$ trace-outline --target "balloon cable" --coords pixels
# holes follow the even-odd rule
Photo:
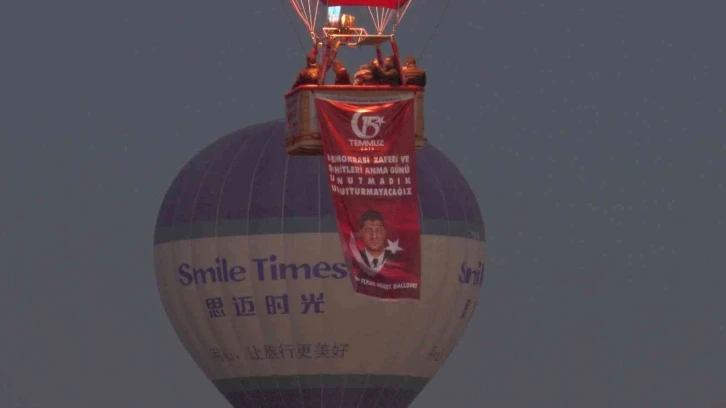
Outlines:
[[[420,60],[426,50],[431,42],[434,36],[442,22],[445,16],[449,6],[452,0],[448,0],[445,4],[444,8],[439,18],[423,48],[419,55],[418,59]]]
[[[285,4],[284,3],[285,0],[280,0],[281,7],[282,7],[285,12],[285,14],[289,23],[292,28],[295,35],[303,52],[306,52],[305,46],[304,46],[300,36],[295,27],[294,22],[290,17],[289,13]]]

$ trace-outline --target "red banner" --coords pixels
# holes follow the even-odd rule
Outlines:
[[[420,225],[414,141],[414,102],[412,98],[366,104],[345,102],[316,98],[316,106],[324,152],[343,251],[356,293],[387,299],[420,299],[421,270]]]

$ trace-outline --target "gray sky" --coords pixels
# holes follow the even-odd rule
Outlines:
[[[420,63],[428,72],[426,136],[459,165],[477,194],[486,221],[491,255],[479,308],[460,346],[414,404],[415,408],[455,405],[461,407],[706,407],[726,398],[726,263],[723,258],[726,199],[726,115],[722,15],[715,2],[549,1],[453,1],[448,15]],[[205,145],[236,128],[283,116],[283,96],[305,58],[279,1],[129,2],[9,2],[0,13],[1,72],[0,115],[3,232],[0,298],[0,406],[14,408],[224,407],[228,405],[191,361],[169,325],[158,298],[151,257],[153,224],[163,195],[180,167]],[[418,53],[442,9],[441,2],[416,0],[398,34],[404,54]]]

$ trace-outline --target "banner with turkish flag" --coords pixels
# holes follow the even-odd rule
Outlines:
[[[384,299],[420,299],[421,269],[420,236],[420,224],[414,138],[414,101],[410,95],[391,96],[388,100],[364,101],[330,99],[318,94],[315,102],[327,169],[344,256],[349,269],[354,288],[357,293]]]

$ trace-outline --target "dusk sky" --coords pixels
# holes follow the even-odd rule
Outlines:
[[[459,346],[411,407],[709,408],[726,399],[726,101],[723,9],[717,2],[547,1],[526,2],[453,0],[431,42],[427,40],[447,2],[415,0],[396,34],[403,54],[420,56],[418,65],[427,70],[426,136],[459,167],[476,193],[487,228],[489,260],[476,314]],[[239,128],[284,116],[284,95],[304,63],[309,37],[286,1],[252,0],[129,2],[8,2],[1,11],[0,160],[3,222],[0,300],[0,408],[225,408],[229,405],[188,356],[169,323],[159,300],[152,262],[153,227],[164,194],[181,167],[207,144]]]

